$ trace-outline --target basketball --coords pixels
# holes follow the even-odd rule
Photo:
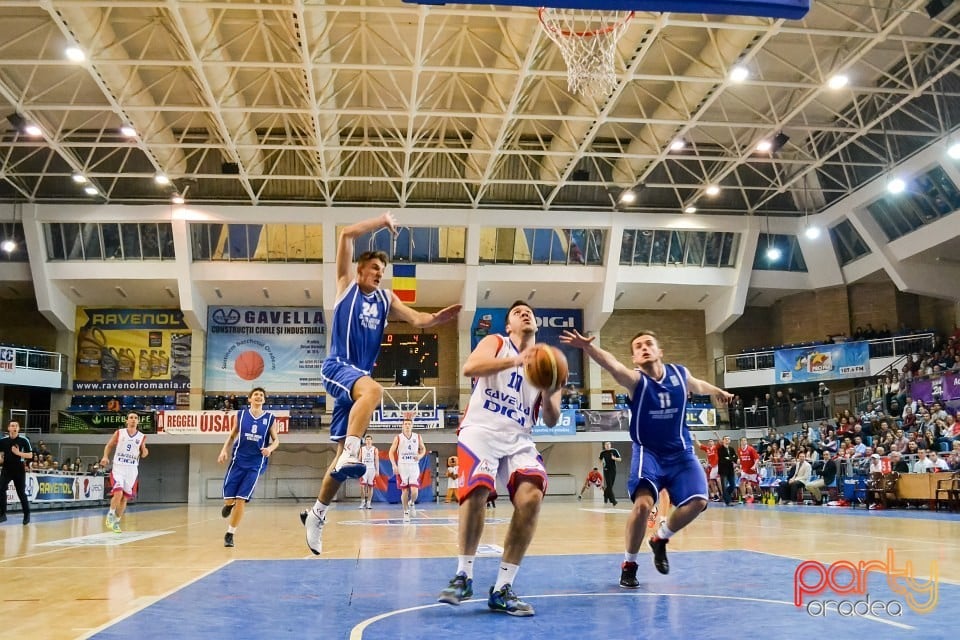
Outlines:
[[[264,361],[260,354],[252,350],[248,350],[240,354],[235,360],[234,367],[237,374],[241,379],[249,381],[254,380],[260,376],[264,370]]]
[[[546,344],[538,343],[532,347],[532,357],[525,366],[525,374],[528,380],[537,388],[543,390],[555,389],[565,384],[568,374],[568,365],[565,355],[557,348]]]

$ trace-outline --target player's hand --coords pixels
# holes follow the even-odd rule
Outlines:
[[[100,465],[103,469],[104,468],[106,467],[108,463],[108,459],[105,457],[103,457],[100,461]]]
[[[11,448],[11,453],[18,456],[20,455],[20,450],[18,446],[14,444]]]
[[[733,394],[723,390],[720,390],[720,393],[714,395],[713,399],[714,403],[718,406],[726,406],[732,401],[734,396]]]
[[[381,222],[382,226],[388,228],[393,236],[396,237],[399,232],[397,228],[397,220],[395,216],[389,210],[383,213],[381,218]]]
[[[224,464],[227,460],[228,457],[226,451],[221,450],[221,451],[218,456],[217,460],[219,464]]]
[[[434,313],[434,324],[443,324],[457,317],[462,308],[462,304],[456,304],[447,307],[439,311]]]
[[[583,349],[589,346],[596,338],[596,336],[587,337],[580,334],[577,330],[573,329],[574,330],[564,330],[559,337],[559,342],[572,346],[576,348]]]
[[[269,447],[265,447],[261,449],[261,454],[265,457],[269,458],[272,452],[272,451]]]

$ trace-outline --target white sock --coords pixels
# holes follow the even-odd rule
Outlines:
[[[234,534],[236,531],[236,527],[232,526],[228,526],[227,533],[232,534]]]
[[[116,514],[115,509],[113,509],[111,508],[108,513],[108,515],[115,517],[116,517]]]
[[[312,508],[313,513],[320,519],[324,519],[325,513],[329,506],[322,503],[318,499],[315,504]]]
[[[457,574],[464,573],[468,579],[473,579],[473,569],[475,556],[460,555],[458,558]]]
[[[345,439],[344,445],[344,449],[354,455],[358,455],[361,444],[361,439],[356,436],[351,436],[347,435]]]
[[[631,553],[625,552],[624,557],[625,562],[631,562],[636,563],[638,558],[639,553]]]
[[[675,532],[669,529],[667,525],[665,520],[661,521],[657,530],[655,536],[656,537],[663,540],[669,540]]]
[[[508,563],[501,560],[500,569],[497,575],[497,579],[494,587],[494,591],[498,591],[507,584],[512,585],[519,569],[519,565]]]

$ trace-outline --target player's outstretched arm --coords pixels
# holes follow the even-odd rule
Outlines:
[[[620,362],[611,353],[593,344],[597,336],[585,337],[576,330],[565,330],[559,337],[560,342],[583,350],[593,360],[612,375],[616,381],[632,395],[640,378],[640,373],[628,368]]]
[[[387,227],[393,235],[397,235],[396,219],[389,210],[378,216],[364,220],[348,226],[341,230],[338,240],[336,259],[338,290],[338,294],[345,290],[354,276],[353,262],[354,258],[354,243],[355,239],[366,233]]]
[[[394,292],[391,304],[390,313],[391,319],[403,321],[408,323],[417,328],[427,328],[446,323],[456,318],[462,308],[462,304],[457,304],[446,307],[434,313],[430,313],[418,311],[404,304]]]
[[[732,400],[734,395],[707,382],[696,378],[688,374],[687,379],[687,385],[689,390],[694,393],[700,395],[710,395],[715,405],[722,406],[727,406]]]

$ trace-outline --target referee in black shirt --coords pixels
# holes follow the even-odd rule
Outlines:
[[[614,485],[616,478],[617,470],[616,463],[622,460],[619,451],[612,447],[612,442],[603,442],[603,448],[599,456],[602,467],[604,479],[604,502],[616,506],[617,502],[614,492]]]
[[[24,436],[19,435],[20,427],[19,422],[11,421],[7,426],[8,435],[0,439],[0,455],[2,455],[2,469],[0,469],[0,492],[2,496],[0,503],[0,522],[6,522],[7,488],[12,479],[23,510],[23,526],[30,523],[30,511],[29,504],[25,489],[26,471],[26,461],[31,460],[33,456],[32,448],[28,439]]]

